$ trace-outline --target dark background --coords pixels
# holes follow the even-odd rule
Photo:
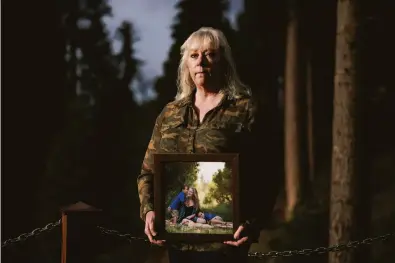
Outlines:
[[[226,1],[213,0],[183,1],[178,5],[178,22],[174,22],[172,30],[173,43],[164,66],[164,74],[154,82],[158,98],[140,106],[134,101],[129,85],[138,72],[140,63],[134,56],[133,43],[133,24],[126,23],[119,26],[124,41],[121,53],[115,54],[109,49],[109,40],[99,19],[112,7],[103,5],[102,0],[89,0],[87,8],[80,10],[76,1],[46,1],[2,2],[3,31],[2,58],[2,241],[59,219],[61,207],[80,201],[103,209],[103,224],[110,228],[136,235],[143,235],[143,226],[140,219],[136,180],[155,119],[161,108],[174,97],[179,48],[188,35],[202,26],[212,26],[224,30],[232,47],[242,80],[250,86],[256,96],[268,106],[266,125],[278,124],[280,137],[283,130],[282,102],[285,55],[287,12],[291,5],[285,0],[245,1],[245,7],[238,19],[238,30],[233,30],[223,15]],[[328,202],[330,177],[336,13],[336,2],[328,0],[316,1],[304,0],[296,3],[301,11],[301,48],[311,53],[314,110],[315,176],[311,183],[314,196],[308,200],[318,201],[311,205],[307,201],[300,205],[293,221],[284,223],[283,214],[284,199],[280,196],[276,209],[276,224],[265,232],[261,242],[254,250],[278,250],[326,246],[328,241]],[[371,212],[371,220],[366,224],[369,235],[385,234],[394,230],[395,215],[394,204],[395,153],[394,142],[394,107],[395,91],[393,74],[394,48],[395,44],[390,31],[394,24],[394,1],[376,0],[361,3],[361,28],[362,36],[359,40],[362,48],[360,77],[366,101],[363,116],[369,167],[367,174],[371,181],[372,198],[365,205]],[[52,232],[2,249],[2,262],[58,262],[60,258],[60,228]],[[154,256],[161,257],[163,251],[156,249],[151,250],[147,244],[137,241],[131,245],[115,237],[105,237],[97,241],[95,262],[157,262]],[[370,262],[394,262],[393,243],[371,245],[374,253]],[[326,262],[327,255],[312,258],[289,258],[286,262]],[[91,21],[92,28],[85,30],[78,28],[75,22],[82,16]],[[72,58],[76,48],[82,51],[82,59]],[[78,77],[75,68],[83,66],[86,70]],[[75,92],[78,84],[81,88],[81,93]],[[302,59],[299,65],[304,68]]]

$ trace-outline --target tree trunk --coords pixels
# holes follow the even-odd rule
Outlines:
[[[306,82],[307,104],[307,142],[308,162],[308,166],[310,184],[314,181],[315,169],[315,160],[314,155],[315,157],[314,128],[314,122],[313,91],[313,80],[311,54],[307,61],[307,72],[306,76],[307,80]]]
[[[334,86],[333,140],[332,159],[331,197],[330,202],[330,222],[329,241],[330,245],[349,242],[355,237],[356,219],[356,209],[358,202],[358,189],[359,158],[357,148],[357,144],[362,144],[359,140],[358,128],[359,93],[360,88],[357,83],[356,58],[357,30],[356,5],[355,1],[348,0],[338,1],[337,12],[337,25],[336,56]],[[348,263],[355,262],[355,252],[351,249],[343,251],[329,254],[329,263]]]
[[[285,72],[285,99],[284,103],[285,111],[284,121],[285,143],[285,151],[284,155],[285,161],[285,181],[286,197],[285,218],[286,222],[292,220],[295,207],[299,203],[301,196],[301,178],[302,174],[301,155],[301,131],[300,126],[301,122],[300,93],[301,86],[300,82],[299,64],[300,60],[299,53],[299,27],[300,23],[297,10],[295,4],[296,1],[291,1],[288,26],[287,31],[286,59]]]

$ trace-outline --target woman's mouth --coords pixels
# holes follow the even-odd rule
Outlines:
[[[203,71],[195,73],[195,75],[207,75],[205,74],[212,75],[207,71]]]

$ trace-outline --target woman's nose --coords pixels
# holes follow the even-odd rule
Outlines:
[[[198,66],[202,65],[203,60],[202,57],[203,56],[199,56],[196,62]]]
[[[200,55],[197,60],[197,65],[199,66],[203,66],[207,64],[207,62],[204,56],[202,55]]]

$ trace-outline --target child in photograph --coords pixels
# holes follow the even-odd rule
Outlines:
[[[202,219],[206,221],[208,224],[215,225],[221,224],[221,225],[225,223],[223,219],[219,216],[215,214],[211,213],[207,213],[200,211],[197,216],[196,221],[202,222]]]

